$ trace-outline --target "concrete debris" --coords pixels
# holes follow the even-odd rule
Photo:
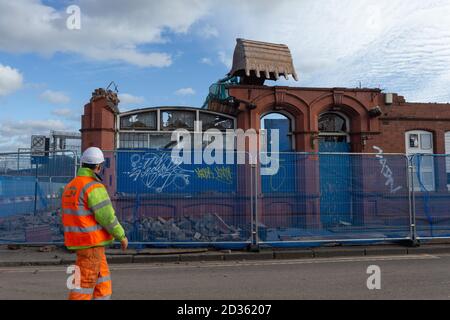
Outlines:
[[[39,252],[51,252],[56,250],[57,248],[57,247],[53,245],[48,245],[50,246],[44,246],[39,248]]]
[[[202,237],[200,233],[196,232],[194,235],[194,239],[198,240]]]
[[[20,250],[21,248],[21,246],[19,245],[15,245],[11,244],[7,246],[7,249],[10,250]]]
[[[249,230],[237,227],[225,222],[220,216],[215,213],[209,213],[199,216],[183,216],[174,218],[162,217],[141,217],[135,222],[120,219],[130,241],[149,242],[215,242],[238,241],[246,241],[250,235]],[[29,243],[64,242],[64,238],[61,217],[58,211],[40,213],[35,216],[31,214],[6,217],[0,218],[0,242],[22,242]],[[39,251],[52,250],[52,246],[48,247],[44,247]]]
[[[229,241],[240,241],[244,239],[244,231],[237,227],[229,225],[215,213],[209,213],[199,217],[185,216],[175,218],[151,217],[141,217],[136,223],[128,222],[122,222],[130,239],[135,239],[144,242],[166,242],[170,241],[175,242],[191,241],[206,242]]]
[[[3,217],[0,220],[0,241],[11,242],[64,242],[62,222],[58,211],[51,211],[49,212],[40,213],[35,216],[32,214],[26,214]]]

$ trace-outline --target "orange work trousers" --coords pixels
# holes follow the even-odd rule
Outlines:
[[[94,247],[92,248],[77,250],[76,266],[78,266],[80,271],[80,288],[71,289],[69,295],[69,300],[106,300],[110,299],[112,292],[112,285],[109,268],[107,262],[104,247]]]

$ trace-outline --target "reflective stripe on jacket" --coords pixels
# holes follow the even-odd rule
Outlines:
[[[125,237],[125,232],[117,219],[108,194],[104,185],[97,180],[93,171],[87,168],[82,168],[78,170],[77,176],[65,188],[62,197],[62,218],[64,230],[65,244],[69,249],[82,249],[97,246],[101,246],[111,244],[114,238],[120,241]]]

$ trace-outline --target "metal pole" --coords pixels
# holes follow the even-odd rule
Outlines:
[[[255,200],[255,240],[256,250],[259,250],[259,233],[258,235],[259,227],[258,207],[258,186],[260,178],[259,177],[258,173],[259,167],[257,163],[254,167],[255,179],[255,196],[254,194]]]
[[[50,195],[51,206],[51,210],[53,207],[55,206],[53,206],[55,202],[54,199],[55,199],[54,197],[55,193],[53,189],[53,184],[52,182],[53,176],[49,176],[49,190],[48,194]]]
[[[36,216],[37,208],[37,195],[38,179],[38,165],[36,162],[35,167],[36,165],[35,176],[35,184],[34,201],[34,216]]]
[[[255,192],[251,192],[251,202],[253,203],[252,214],[251,220],[252,220],[251,240],[250,251],[259,251],[258,228],[258,221],[257,208],[258,194],[257,189],[258,181],[257,168],[258,168],[257,164],[252,164],[251,167],[251,185],[254,187],[251,189],[255,190]]]
[[[412,155],[410,159],[409,160],[410,164],[409,166],[409,170],[411,185],[410,192],[412,196],[411,203],[411,238],[414,246],[415,245],[417,244],[417,237],[416,218],[415,197],[415,188],[414,181],[415,167],[414,162],[416,155]]]
[[[413,227],[412,208],[412,186],[411,175],[411,171],[412,165],[411,167],[410,162],[407,156],[405,154],[406,168],[407,185],[408,189],[408,207],[409,211],[410,237],[413,242],[414,237],[413,234]]]
[[[74,177],[78,176],[77,175],[77,171],[78,167],[77,169],[78,163],[78,158],[77,160],[78,155],[75,153],[73,153],[74,157]]]
[[[255,224],[254,213],[255,202],[254,193],[254,186],[253,169],[253,165],[250,165],[250,199],[251,219],[251,245],[255,245],[254,228],[255,230],[254,225]]]

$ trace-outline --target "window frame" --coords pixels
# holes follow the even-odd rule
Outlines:
[[[147,134],[148,146],[150,146],[150,139],[151,135],[166,134],[171,135],[174,130],[162,130],[162,120],[163,112],[170,111],[181,111],[192,112],[195,114],[194,121],[200,121],[200,114],[205,113],[203,114],[215,115],[223,117],[231,120],[233,124],[231,130],[235,130],[237,126],[237,120],[234,116],[212,111],[202,109],[198,108],[186,107],[158,107],[156,108],[147,108],[131,110],[120,114],[116,117],[116,135],[115,133],[116,148],[125,148],[121,142],[121,135],[131,133]],[[136,114],[144,113],[148,113],[151,112],[156,112],[156,129],[139,129],[133,128],[121,129],[120,125],[122,117],[125,117]],[[198,127],[193,129],[195,130],[185,129],[192,133],[197,132]],[[203,135],[204,133],[203,128],[200,128]],[[220,130],[221,132],[225,133],[227,130]],[[126,147],[127,149],[130,147]]]
[[[158,115],[156,111],[145,111],[147,112],[142,112],[130,113],[119,117],[119,130],[123,131],[127,130],[138,131],[156,131],[158,128],[158,118],[157,120]],[[122,127],[122,120],[129,117],[137,115],[135,116],[142,115],[153,115],[155,124],[153,128],[151,127],[130,127],[126,128]]]
[[[346,138],[346,143],[350,143],[350,125],[351,125],[349,117],[343,113],[335,111],[326,111],[318,115],[317,122],[317,128],[319,137],[324,137],[328,136],[335,137],[340,137],[345,136]],[[346,129],[346,131],[328,132],[330,131],[321,131],[319,130],[319,126],[320,118],[327,114],[334,114],[341,118],[345,121]]]
[[[434,155],[434,132],[426,130],[416,130],[408,130],[404,132],[405,138],[405,154],[409,159],[413,159],[413,156],[418,154],[427,155]],[[432,192],[436,191],[436,173],[434,161],[432,157],[431,166],[427,167],[421,171],[422,175],[420,178],[425,189],[424,191],[421,185],[414,185],[414,191],[417,192]],[[426,135],[431,135],[431,149],[422,149],[422,135]],[[410,135],[417,135],[418,139],[418,147],[410,147]],[[423,184],[424,180],[423,175],[425,173],[431,173],[432,180],[429,182],[431,183]],[[420,179],[419,178],[416,171],[416,167],[413,162],[413,174],[416,179]]]
[[[290,113],[283,110],[271,110],[269,111],[264,113],[260,115],[260,120],[259,118],[260,124],[260,128],[263,129],[263,122],[264,118],[272,114],[278,114],[284,117],[288,120],[289,120],[289,131],[287,135],[289,137],[290,141],[291,151],[287,151],[290,152],[295,152],[296,150],[295,145],[295,137],[294,133],[295,129],[295,119]]]

